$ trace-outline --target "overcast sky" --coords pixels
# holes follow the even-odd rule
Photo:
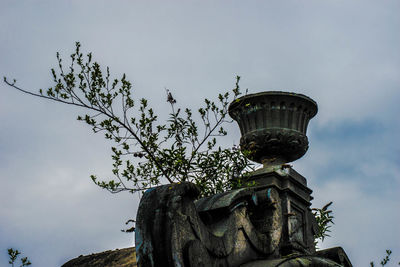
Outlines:
[[[342,246],[355,266],[369,266],[369,261],[379,262],[388,248],[393,250],[392,266],[400,260],[400,120],[400,1],[299,0],[271,1],[77,1],[22,1],[0,0],[0,75],[17,79],[18,85],[32,91],[51,86],[50,68],[57,66],[55,55],[58,50],[65,58],[73,52],[75,41],[81,41],[83,51],[93,52],[95,59],[118,77],[125,72],[134,85],[134,98],[147,97],[159,113],[169,113],[164,87],[170,88],[181,106],[198,107],[205,97],[212,98],[234,86],[235,75],[242,76],[241,86],[251,93],[269,90],[291,91],[305,94],[318,102],[319,112],[309,125],[310,149],[303,158],[293,163],[295,169],[307,178],[309,187],[314,190],[314,206],[319,207],[332,200],[335,219],[331,237],[324,242],[323,247]],[[0,83],[0,266],[7,264],[7,248],[14,247],[30,258],[34,266],[58,266],[79,255],[132,246],[133,235],[120,233],[126,220],[135,217],[139,198],[128,193],[113,195],[95,186],[89,178],[91,173],[103,177],[111,174],[110,145],[101,135],[94,135],[90,128],[76,120],[79,110],[22,94]],[[235,124],[227,144],[239,143],[240,134]]]

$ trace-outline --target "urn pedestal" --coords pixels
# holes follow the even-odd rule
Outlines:
[[[312,190],[307,187],[306,179],[290,167],[284,164],[298,159],[306,153],[309,143],[306,134],[308,123],[316,114],[318,109],[315,101],[304,95],[286,92],[274,91],[269,91],[243,96],[229,105],[229,114],[238,123],[242,136],[240,140],[241,149],[249,159],[263,164],[264,167],[250,174],[247,180],[255,182],[256,186],[266,186],[275,188],[279,194],[280,207],[282,232],[280,243],[280,255],[285,255],[296,252],[315,253],[314,235],[317,225],[314,217],[310,209],[312,197]]]

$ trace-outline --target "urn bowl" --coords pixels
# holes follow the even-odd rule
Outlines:
[[[307,127],[310,119],[316,115],[318,109],[315,101],[305,95],[293,93],[277,91],[267,91],[259,93],[246,95],[237,99],[230,104],[229,109],[229,115],[238,123],[241,133],[240,146],[242,151],[250,160],[267,165],[275,165],[290,162],[298,159],[304,155],[308,148],[308,139],[306,135]]]

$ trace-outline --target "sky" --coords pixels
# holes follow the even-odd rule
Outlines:
[[[252,93],[271,90],[287,91],[305,94],[318,102],[319,112],[309,123],[308,133],[310,147],[306,155],[293,163],[293,168],[306,177],[314,196],[313,207],[320,207],[332,200],[334,220],[331,235],[319,247],[343,246],[354,266],[368,266],[372,259],[377,265],[387,249],[393,250],[391,266],[400,261],[400,119],[400,15],[400,2],[396,0],[372,1],[358,0],[213,1],[209,0],[195,1],[110,1],[98,0],[20,1],[0,0],[0,75],[17,79],[17,85],[33,92],[52,86],[50,69],[57,66],[56,51],[66,58],[73,52],[76,40],[81,42],[83,51],[92,52],[96,61],[105,66],[117,77],[125,72],[134,85],[133,98],[146,97],[159,114],[167,114],[169,110],[164,88],[170,88],[180,105],[197,109],[205,98],[216,99],[217,95],[234,87],[236,74],[241,76],[241,87]],[[58,266],[75,257],[101,251],[133,246],[133,235],[120,232],[128,219],[135,218],[140,196],[127,193],[111,194],[94,185],[89,177],[92,173],[104,178],[111,174],[110,145],[101,135],[95,135],[88,126],[76,120],[80,110],[23,94],[0,82],[0,266],[7,266],[7,248],[13,247],[29,258],[34,266]],[[232,124],[228,138],[222,141],[226,145],[238,144],[240,136],[238,127]]]

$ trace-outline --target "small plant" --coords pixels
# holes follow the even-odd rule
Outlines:
[[[13,267],[15,266],[14,264],[18,257],[18,256],[22,253],[17,250],[12,249],[14,248],[10,248],[8,249],[9,261],[9,265],[10,263]],[[21,257],[21,263],[20,267],[31,265],[31,263],[28,259],[27,257],[23,257],[22,259]]]
[[[333,220],[334,218],[332,215],[332,210],[328,210],[329,206],[334,202],[330,202],[321,208],[314,208],[312,209],[318,225],[317,232],[314,237],[315,238],[315,242],[316,244],[319,238],[323,243],[325,237],[330,237],[329,232],[330,232],[331,224],[334,224]]]
[[[386,256],[382,259],[380,263],[382,265],[380,266],[385,266],[390,260],[390,256],[392,253],[392,251],[388,249],[387,251],[386,249]],[[374,262],[370,262],[370,266],[372,267],[376,266],[374,264]],[[400,262],[397,264],[400,265]]]

